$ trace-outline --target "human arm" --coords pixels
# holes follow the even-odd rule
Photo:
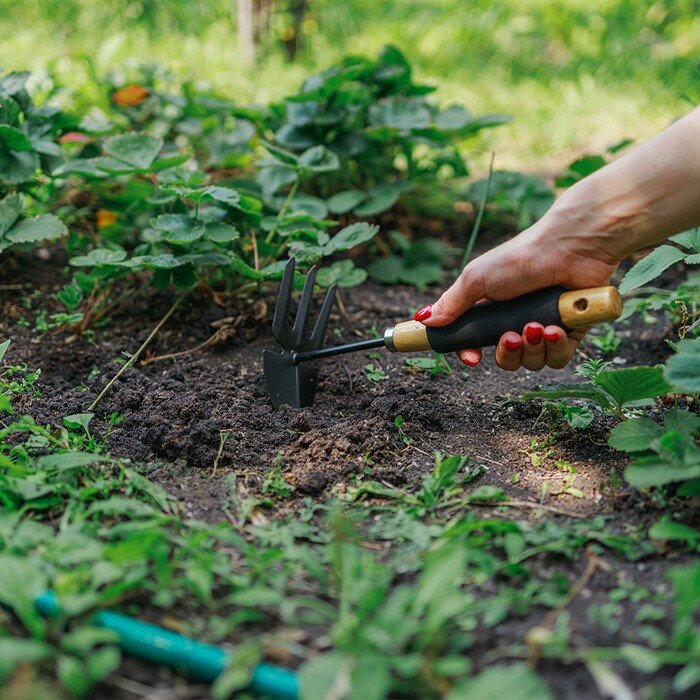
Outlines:
[[[573,186],[560,197],[542,219],[514,238],[479,257],[466,266],[456,281],[432,306],[421,309],[415,318],[430,326],[441,326],[451,322],[481,299],[507,300],[547,286],[559,285],[572,289],[606,285],[621,260],[635,251],[657,243],[672,235],[700,224],[700,111],[699,107],[653,138]],[[571,359],[582,335],[579,331],[568,335],[558,326],[543,327],[533,321],[520,333],[505,333],[496,349],[496,361],[502,368],[512,370],[522,366],[535,371],[545,366],[562,367]],[[464,349],[457,354],[468,365],[475,365],[482,355],[480,349]]]

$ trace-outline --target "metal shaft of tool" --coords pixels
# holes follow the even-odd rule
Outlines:
[[[379,338],[366,340],[352,343],[313,350],[305,352],[296,352],[292,351],[291,355],[293,364],[298,364],[306,361],[334,356],[353,352],[385,347],[385,339],[381,337]]]

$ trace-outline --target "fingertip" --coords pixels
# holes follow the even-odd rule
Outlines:
[[[556,345],[562,343],[566,338],[566,333],[561,327],[554,325],[550,325],[544,328],[543,335],[546,343],[550,345]]]
[[[425,322],[430,318],[432,314],[433,304],[429,304],[422,307],[415,312],[414,317],[414,321]]]
[[[530,322],[524,326],[522,335],[526,342],[531,346],[537,346],[542,342],[544,330],[544,326],[537,322]]]
[[[461,362],[470,367],[474,367],[480,362],[482,358],[482,354],[481,350],[471,349],[465,349],[457,352],[457,356]]]
[[[523,342],[521,336],[515,332],[509,331],[501,336],[500,343],[507,352],[512,353],[520,352]]]

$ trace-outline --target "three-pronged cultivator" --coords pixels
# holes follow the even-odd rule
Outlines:
[[[352,352],[384,347],[393,352],[412,352],[430,350],[440,353],[452,352],[465,348],[494,346],[504,332],[521,330],[529,321],[538,321],[544,325],[555,324],[568,330],[618,318],[623,305],[615,287],[604,287],[573,291],[552,287],[536,291],[508,301],[498,302],[488,301],[475,305],[449,325],[429,328],[415,320],[402,322],[386,329],[382,337],[332,347],[322,348],[335,294],[335,286],[329,288],[315,324],[311,331],[310,309],[317,268],[308,273],[294,321],[290,320],[291,303],[294,284],[295,261],[291,258],[286,266],[274,314],[272,328],[274,336],[282,348],[281,352],[267,349],[263,351],[263,367],[271,400],[276,409],[284,403],[296,408],[310,406],[313,402],[317,384],[316,370],[308,361]]]

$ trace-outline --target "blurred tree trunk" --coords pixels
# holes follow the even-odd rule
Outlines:
[[[238,38],[242,59],[247,63],[254,63],[257,45],[262,35],[268,28],[275,0],[237,0],[237,26]]]
[[[290,38],[284,41],[284,47],[289,61],[294,61],[298,53],[302,46],[303,37],[302,24],[304,17],[309,8],[309,4],[308,0],[289,0],[289,10],[292,16],[292,34]]]
[[[237,0],[237,29],[239,45],[242,59],[247,63],[253,63],[255,58],[255,44],[253,14],[253,0]]]

